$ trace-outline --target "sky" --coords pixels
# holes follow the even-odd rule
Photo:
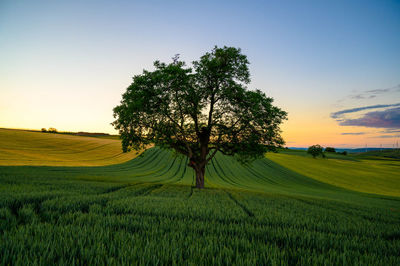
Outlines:
[[[54,127],[62,131],[80,131],[117,133],[110,124],[113,120],[112,108],[119,104],[122,95],[131,82],[133,76],[141,73],[143,69],[152,70],[154,60],[169,62],[176,53],[189,64],[216,46],[238,46],[250,61],[251,82],[247,88],[261,90],[274,99],[274,103],[288,113],[288,119],[282,126],[282,134],[288,147],[305,147],[315,144],[337,147],[392,147],[400,138],[400,1],[311,1],[89,1],[16,1],[0,0],[0,127],[36,129]]]

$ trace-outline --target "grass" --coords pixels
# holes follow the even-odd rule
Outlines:
[[[336,155],[333,158],[327,153],[328,159],[319,158],[315,159],[310,156],[306,156],[304,151],[302,155],[296,155],[280,153],[272,153],[267,155],[267,158],[277,163],[286,168],[316,180],[339,187],[362,192],[379,194],[400,197],[400,160],[389,159],[380,157],[380,158],[366,156],[362,157],[358,156],[354,157],[350,156]],[[336,156],[341,156],[346,158],[337,158]]]
[[[157,148],[151,148],[138,157],[123,163],[92,167],[50,166],[0,166],[0,264],[65,264],[173,264],[202,265],[217,264],[274,265],[317,264],[332,265],[345,264],[400,265],[400,198],[393,195],[372,194],[353,191],[340,184],[330,184],[322,178],[312,178],[305,172],[285,166],[285,162],[292,160],[319,169],[322,165],[340,162],[350,171],[357,164],[368,164],[362,160],[319,159],[307,161],[308,157],[286,154],[272,154],[247,166],[240,165],[231,158],[218,154],[206,170],[206,189],[200,191],[192,187],[193,172],[187,165],[187,159]],[[390,176],[393,183],[399,179],[399,174]],[[398,193],[399,187],[394,183],[394,194]],[[360,181],[354,175],[354,184]],[[83,137],[90,142],[91,138]]]
[[[20,130],[0,129],[0,165],[40,165],[63,166],[97,166],[121,163],[135,158],[137,154],[133,153],[122,153],[120,140],[113,140],[114,136],[109,136],[109,138],[78,136],[63,134],[44,133]]]

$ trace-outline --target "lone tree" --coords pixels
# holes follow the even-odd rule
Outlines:
[[[216,48],[205,54],[197,61],[192,62],[192,67],[187,67],[185,62],[179,60],[179,55],[175,56],[170,64],[154,61],[155,71],[143,70],[142,74],[134,76],[131,84],[123,95],[121,103],[113,109],[115,121],[111,124],[120,132],[123,151],[143,148],[152,143],[163,148],[171,148],[189,158],[189,165],[196,172],[196,188],[204,188],[204,177],[206,164],[219,152],[226,155],[235,156],[240,162],[247,162],[260,157],[266,152],[285,143],[280,135],[280,125],[288,114],[272,104],[273,100],[259,90],[251,91],[245,87],[250,81],[247,57],[241,53],[240,49],[230,47]]]
[[[308,148],[307,153],[311,154],[314,157],[312,158],[316,158],[319,154],[320,155],[325,158],[325,156],[323,152],[323,147],[318,144],[317,145],[313,145]]]

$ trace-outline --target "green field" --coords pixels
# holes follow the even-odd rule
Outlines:
[[[315,159],[308,155],[302,151],[297,152],[285,152],[268,154],[267,158],[291,170],[316,180],[336,186],[348,189],[362,192],[379,194],[400,197],[400,160],[391,158],[372,156],[347,156],[327,153],[328,159]]]
[[[400,265],[400,185],[400,160],[370,160],[349,156],[313,159],[302,153],[287,152],[272,154],[247,166],[242,166],[231,158],[218,154],[206,168],[206,189],[200,191],[192,187],[194,174],[187,164],[187,159],[169,151],[156,148],[149,149],[133,160],[118,161],[118,156],[102,162],[103,166],[82,166],[82,161],[86,158],[85,147],[94,147],[99,138],[68,136],[73,148],[57,148],[64,144],[63,135],[58,135],[59,145],[51,136],[36,142],[37,135],[51,135],[42,133],[26,133],[25,142],[9,146],[11,136],[0,136],[0,148],[3,164],[0,168],[0,264],[7,264],[151,264],[187,264],[194,265],[225,264],[269,265],[302,264],[355,264]],[[91,158],[105,158],[110,149],[98,148]],[[44,159],[34,158],[38,148],[47,149]],[[23,156],[19,159],[19,152],[25,155],[30,148],[29,158],[36,166],[29,166],[29,161]],[[63,153],[76,155],[64,160]],[[120,145],[119,141],[107,139],[113,145]],[[58,156],[56,167],[52,156]],[[69,158],[75,158],[75,165]]]

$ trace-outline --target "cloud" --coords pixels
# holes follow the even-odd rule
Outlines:
[[[400,107],[396,108],[393,108],[382,111],[377,111],[371,112],[364,114],[361,118],[351,119],[343,119],[338,123],[343,126],[358,126],[378,128],[383,128],[400,129]],[[340,115],[346,113],[357,112],[352,110],[358,109],[358,111],[368,109],[372,109],[370,105],[369,107],[359,108],[350,109],[341,111]],[[393,105],[388,105],[384,107],[393,106],[400,106],[400,104],[395,104]],[[381,108],[383,107],[378,107]]]
[[[357,94],[348,96],[349,98],[354,99],[371,99],[376,97],[382,94],[397,92],[400,92],[400,84],[396,85],[396,86],[388,88],[371,90],[367,91]]]
[[[344,133],[341,133],[341,135],[363,135],[366,133],[364,132],[348,132]]]
[[[366,93],[370,93],[379,94],[385,93],[393,91],[400,91],[400,84],[399,84],[395,86],[390,88],[382,89],[378,89],[366,91]]]
[[[400,135],[381,135],[372,137],[370,138],[400,138]]]
[[[400,102],[395,104],[377,105],[367,106],[355,108],[342,110],[337,112],[331,113],[331,118],[337,119],[339,121],[344,114],[357,112],[369,109],[375,109],[393,107],[400,106]]]
[[[400,129],[387,129],[383,131],[379,131],[378,133],[390,134],[393,133],[400,133]]]
[[[356,94],[358,95],[353,95],[349,96],[350,98],[355,99],[371,99],[376,97],[376,95],[372,95],[366,96],[362,94]]]

